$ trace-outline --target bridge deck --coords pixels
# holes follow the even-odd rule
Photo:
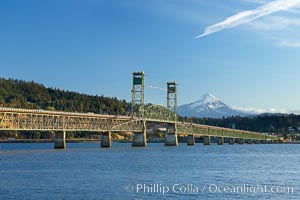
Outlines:
[[[232,129],[211,126],[175,121],[173,115],[171,119],[159,117],[159,113],[153,114],[146,113],[143,117],[134,117],[114,115],[105,115],[90,113],[79,113],[54,111],[8,108],[0,107],[0,130],[25,130],[54,131],[82,131],[105,132],[109,131],[120,132],[124,131],[133,132],[140,132],[143,128],[143,122],[171,123],[176,124],[177,133],[184,134],[194,134],[200,136],[212,136],[225,137],[264,140],[271,139],[269,140],[277,139],[277,137],[254,132]],[[163,115],[170,116],[166,111]]]

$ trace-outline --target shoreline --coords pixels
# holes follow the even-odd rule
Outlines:
[[[52,139],[38,139],[40,140],[34,139],[17,139],[15,140],[0,140],[0,143],[54,143],[54,140]],[[98,139],[66,139],[66,143],[87,143],[91,142],[92,143],[97,143],[102,141]],[[132,143],[132,141],[130,140],[114,140],[111,142],[122,143]],[[147,141],[147,143],[164,143],[164,141]],[[180,143],[185,143],[185,141],[177,141]]]
[[[54,143],[54,139],[16,139],[14,140],[0,140],[0,143]],[[99,139],[66,139],[66,143],[99,143],[102,141]],[[127,140],[113,140],[113,142],[122,143],[130,143],[133,141]],[[300,144],[300,141],[286,141],[288,142],[280,143],[281,144]],[[147,143],[164,143],[164,141],[162,140],[159,140],[155,141],[147,141]],[[177,141],[180,143],[184,143],[187,141]],[[200,142],[195,142],[198,143]]]
[[[289,141],[284,143],[282,144],[300,144],[300,141]]]
[[[18,139],[14,140],[0,140],[0,143],[54,143],[54,140],[52,139]],[[69,143],[76,143],[93,142],[100,142],[100,140],[98,139],[66,139],[66,142]]]

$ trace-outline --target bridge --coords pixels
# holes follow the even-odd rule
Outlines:
[[[98,132],[102,134],[101,141],[101,147],[111,147],[112,143],[111,132],[130,132],[135,133],[132,142],[132,146],[147,146],[147,123],[163,124],[166,127],[165,140],[165,146],[178,146],[178,135],[186,136],[188,145],[195,145],[195,137],[202,137],[205,145],[209,145],[212,137],[216,138],[218,144],[221,145],[227,142],[232,145],[236,143],[242,144],[246,143],[250,144],[255,143],[255,144],[278,143],[278,137],[255,132],[217,127],[179,121],[177,110],[177,86],[176,82],[167,82],[167,107],[160,105],[150,104],[144,105],[144,72],[133,72],[133,79],[131,111],[131,116],[110,115],[106,115],[90,113],[84,113],[38,110],[0,107],[0,130],[29,131],[55,131],[54,148],[66,148],[66,131],[75,131]]]

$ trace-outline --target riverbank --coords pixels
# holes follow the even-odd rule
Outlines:
[[[54,143],[54,140],[52,139],[17,139],[13,140],[0,140],[0,143]],[[100,140],[98,139],[66,139],[66,142],[69,143],[77,143],[90,142],[88,143],[93,142],[100,142]]]
[[[287,141],[289,142],[285,142],[284,144],[300,144],[300,141]]]

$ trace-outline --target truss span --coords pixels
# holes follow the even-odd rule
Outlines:
[[[21,109],[7,108],[0,108],[0,130],[24,130],[31,131],[29,130],[50,131],[95,131],[99,132],[112,131],[137,131],[142,129],[140,124],[141,119],[137,118],[133,118],[125,116],[105,115],[101,115],[90,113],[79,113],[61,112],[38,110]]]
[[[149,121],[159,122],[168,123],[175,123],[177,120],[178,119],[177,114],[173,113],[170,109],[164,106],[160,105],[156,105],[152,104],[154,105],[147,106],[140,109],[141,116],[144,120]]]
[[[177,115],[167,108],[160,105],[149,105],[140,110],[139,117],[134,117],[110,115],[101,115],[90,113],[76,113],[25,109],[6,108],[0,107],[0,130],[24,130],[31,131],[29,130],[50,131],[80,131],[103,132],[113,131],[118,132],[139,132],[143,130],[143,126],[146,122],[167,123],[171,123],[176,124],[177,129],[177,133],[184,134],[194,134],[200,136],[213,136],[222,137],[267,140],[276,140],[277,137],[254,132],[240,130],[209,126],[178,121]]]

